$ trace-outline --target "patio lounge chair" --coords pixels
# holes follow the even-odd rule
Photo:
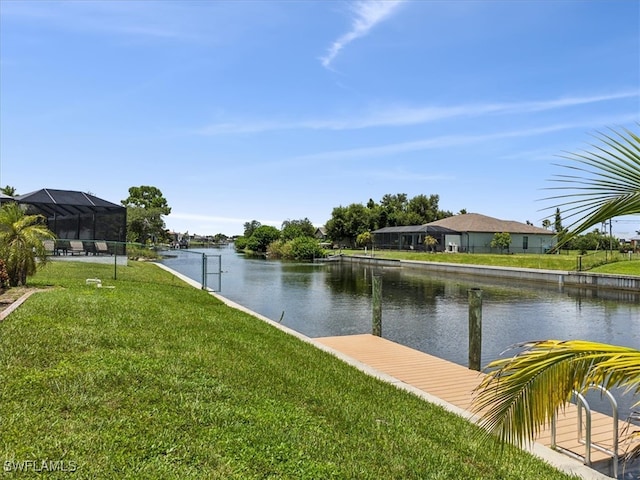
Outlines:
[[[46,251],[46,255],[52,255],[56,254],[56,250],[55,243],[53,240],[43,240],[43,245]]]
[[[103,241],[96,241],[95,243],[94,241],[95,249],[95,253],[96,255],[101,254],[109,254],[109,251],[107,243]]]
[[[68,251],[71,255],[80,254],[86,254],[84,246],[82,241],[75,241],[71,240],[70,242],[69,240],[69,247]]]

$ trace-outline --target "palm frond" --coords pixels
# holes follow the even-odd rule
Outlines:
[[[555,175],[552,180],[560,185],[547,189],[565,192],[543,200],[555,200],[561,203],[548,208],[562,208],[565,218],[573,221],[567,228],[568,234],[559,239],[559,243],[565,242],[572,237],[581,234],[591,227],[615,217],[640,213],[640,136],[627,128],[620,131],[613,130],[611,135],[600,133],[596,136],[601,144],[591,144],[592,150],[575,153],[566,153],[560,156],[571,163],[555,164],[568,170],[568,173]]]
[[[477,388],[472,411],[481,414],[481,424],[488,433],[496,435],[504,442],[520,445],[534,440],[544,426],[548,424],[556,413],[570,401],[574,390],[580,391],[590,384],[602,384],[606,389],[621,385],[638,393],[640,377],[640,350],[586,341],[570,341],[546,340],[518,345],[524,349],[514,357],[495,360],[487,366],[487,374]]]

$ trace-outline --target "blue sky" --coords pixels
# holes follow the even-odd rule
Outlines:
[[[439,195],[441,210],[472,212],[540,225],[554,203],[546,201],[562,152],[587,148],[598,131],[623,127],[635,129],[640,118],[640,2],[632,0],[497,1],[90,1],[0,0],[0,184],[14,186],[20,194],[44,188],[81,190],[119,204],[131,186],[150,185],[160,188],[173,211],[166,219],[167,228],[201,234],[242,234],[244,222],[254,220],[279,227],[284,220],[308,218],[319,227],[330,218],[333,207],[380,200],[384,194]],[[614,234],[631,237],[640,226],[637,216],[615,219]]]

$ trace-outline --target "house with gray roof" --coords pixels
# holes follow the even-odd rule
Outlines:
[[[500,253],[499,249],[489,246],[496,233],[509,233],[512,241],[509,249],[509,253],[545,253],[552,249],[556,243],[555,232],[531,225],[519,222],[499,219],[474,213],[456,215],[422,225],[415,226],[387,227],[372,232],[376,248],[386,248],[390,249],[477,253]],[[425,240],[429,237],[437,242],[430,247]]]

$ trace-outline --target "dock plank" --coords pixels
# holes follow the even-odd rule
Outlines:
[[[482,380],[484,374],[454,363],[370,334],[314,338],[317,342],[373,368],[378,371],[425,392],[467,412],[472,417],[470,410],[474,390]],[[578,440],[578,408],[571,403],[558,415],[556,431],[556,441],[557,445],[578,455],[585,455],[585,446]],[[592,412],[592,438],[594,442],[610,447],[613,442],[613,418],[598,412]],[[535,442],[551,447],[551,438],[550,427],[542,429]],[[610,458],[608,454],[592,448],[591,455],[592,463]],[[619,421],[620,433],[627,424],[623,421]],[[625,440],[621,438],[620,445]]]

